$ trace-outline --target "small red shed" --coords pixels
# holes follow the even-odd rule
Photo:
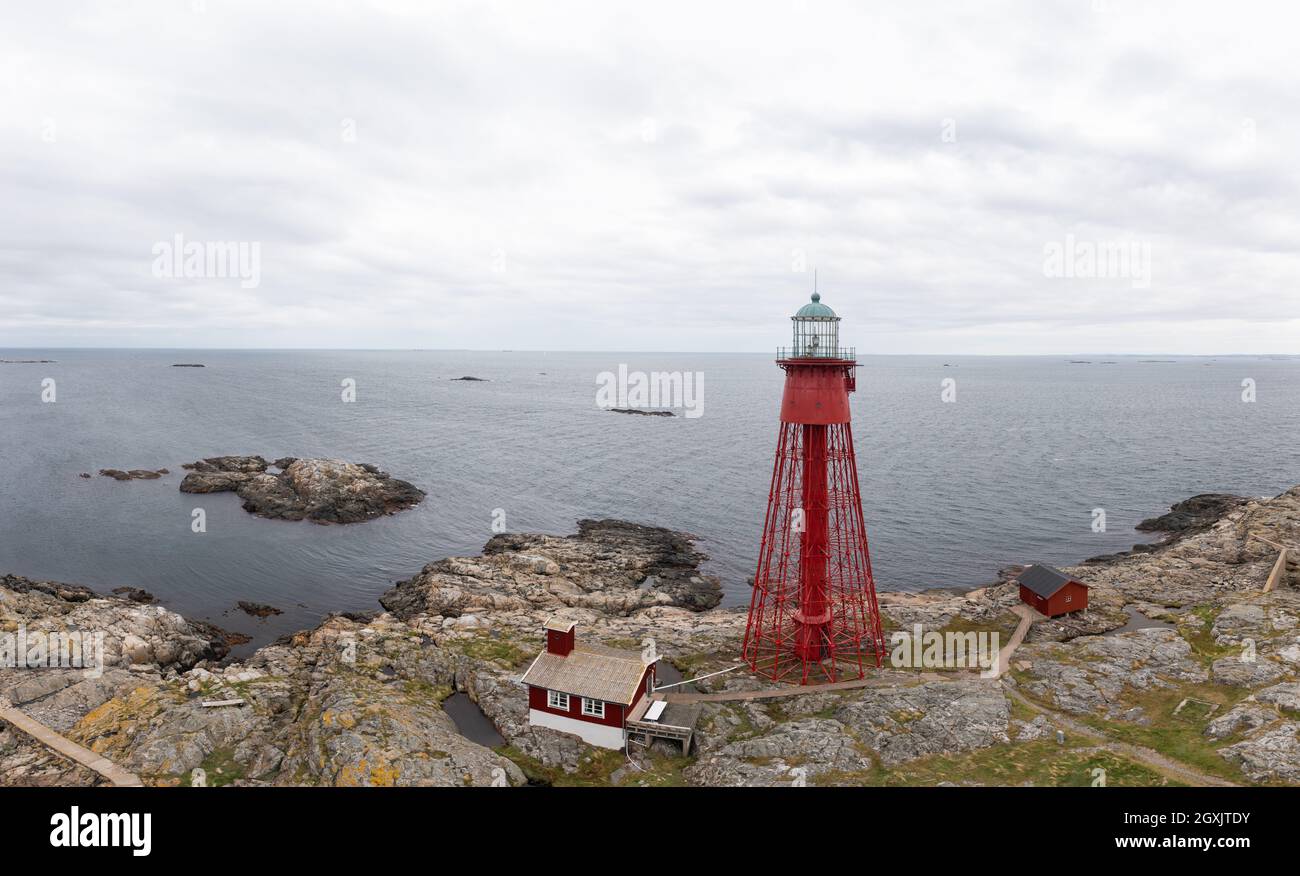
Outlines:
[[[1028,567],[1018,576],[1020,599],[1047,617],[1056,617],[1084,609],[1088,606],[1088,585],[1050,566],[1036,564]]]
[[[553,618],[546,623],[546,647],[520,680],[529,690],[529,724],[579,736],[589,744],[618,750],[625,746],[624,730],[629,716],[642,697],[654,689],[656,656],[608,647],[577,640],[575,622]]]

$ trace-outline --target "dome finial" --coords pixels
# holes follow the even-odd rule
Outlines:
[[[820,293],[816,291],[812,293],[811,300],[814,302],[820,302],[821,298]]]

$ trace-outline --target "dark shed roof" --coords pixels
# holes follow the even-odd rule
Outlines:
[[[1019,583],[1043,598],[1050,598],[1069,582],[1079,580],[1067,575],[1052,567],[1040,564],[1029,566],[1018,578]]]

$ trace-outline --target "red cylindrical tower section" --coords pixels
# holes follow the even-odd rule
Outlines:
[[[789,423],[828,425],[850,422],[849,389],[852,371],[857,363],[841,360],[821,360],[812,362],[784,359],[778,361],[787,373],[780,414],[781,421]]]
[[[827,569],[829,554],[829,509],[827,491],[827,432],[826,425],[803,425],[802,491],[803,529],[800,540],[800,582],[798,608],[795,615],[796,629],[796,653],[805,661],[819,661],[824,656],[828,625],[832,619],[827,596]]]

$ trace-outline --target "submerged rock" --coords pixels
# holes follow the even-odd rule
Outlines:
[[[254,617],[263,618],[283,614],[282,610],[269,605],[240,600],[237,604],[238,608],[246,614]]]
[[[260,456],[227,456],[209,458],[185,466],[189,471],[179,487],[183,493],[235,492],[243,501],[244,510],[261,517],[288,520],[309,520],[321,524],[359,522],[399,512],[419,504],[426,494],[408,482],[396,479],[373,465],[348,463],[340,460],[283,458],[272,464]],[[273,466],[281,469],[277,474],[268,471]]]
[[[1220,520],[1227,514],[1245,505],[1249,500],[1244,497],[1228,494],[1201,494],[1179,502],[1172,506],[1169,512],[1161,516],[1144,520],[1137,524],[1135,528],[1140,531],[1153,531],[1182,534],[1207,528]]]
[[[118,481],[139,480],[155,480],[170,473],[169,469],[164,468],[155,471],[151,470],[135,469],[131,470],[105,469],[99,470],[100,476],[109,477]]]
[[[115,595],[120,596],[134,602],[145,604],[152,604],[157,602],[156,596],[146,590],[140,588],[123,586],[121,587],[113,588],[111,592]]]

